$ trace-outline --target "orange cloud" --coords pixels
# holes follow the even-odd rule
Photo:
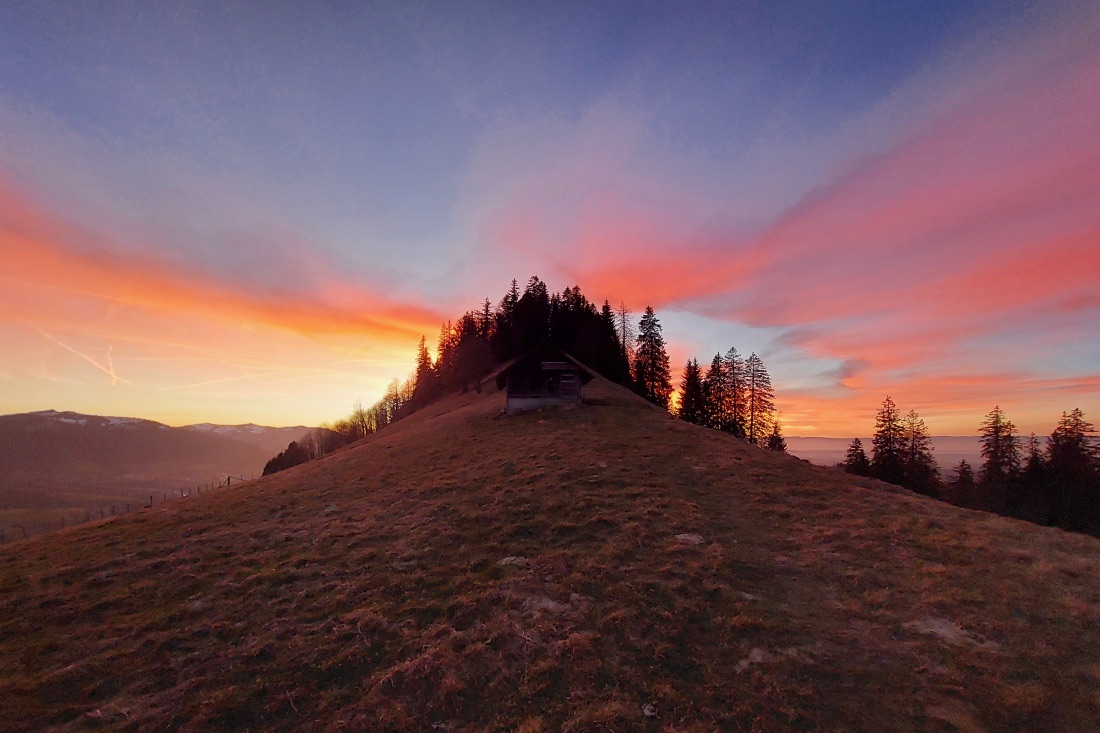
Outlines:
[[[88,297],[120,306],[149,309],[167,314],[180,313],[198,314],[215,321],[262,324],[306,335],[361,335],[365,338],[414,343],[421,334],[434,332],[444,317],[422,306],[393,300],[378,292],[372,292],[330,272],[308,284],[309,290],[275,291],[221,277],[196,264],[189,267],[171,264],[151,257],[119,254],[117,248],[57,217],[47,215],[29,205],[10,185],[0,184],[0,243],[6,256],[0,262],[0,278],[50,291]],[[34,316],[41,305],[0,295],[0,317]]]
[[[365,287],[315,260],[292,264],[291,275],[271,270],[247,283],[186,258],[189,253],[168,253],[177,263],[155,254],[128,255],[120,242],[108,240],[27,202],[11,183],[0,184],[0,286],[0,371],[6,412],[56,408],[100,414],[135,415],[180,424],[205,421],[280,424],[317,423],[345,416],[356,397],[372,403],[393,377],[404,378],[411,368],[419,335],[436,333],[443,315]],[[289,287],[263,284],[264,280],[291,283]]]

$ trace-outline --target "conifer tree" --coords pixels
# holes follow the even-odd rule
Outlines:
[[[418,344],[415,370],[413,376],[414,386],[413,404],[419,406],[427,402],[433,396],[435,389],[435,372],[431,357],[426,346],[426,340],[423,335]]]
[[[872,448],[871,469],[872,476],[886,482],[901,485],[904,479],[904,428],[900,413],[890,396],[887,396],[876,414],[876,422]]]
[[[703,424],[705,407],[703,394],[701,373],[697,360],[691,358],[686,364],[681,376],[680,389],[680,395],[678,415],[681,419],[694,424]]]
[[[635,391],[646,399],[667,409],[672,390],[671,386],[669,361],[662,333],[662,328],[651,306],[647,306],[640,322],[635,351],[634,370]]]
[[[703,393],[704,397],[703,424],[714,429],[721,429],[725,422],[725,408],[728,401],[726,395],[728,390],[726,376],[723,361],[720,354],[715,354],[706,374],[703,379]]]
[[[981,454],[985,460],[978,474],[979,499],[973,508],[1004,513],[1009,502],[1010,484],[1016,481],[1020,466],[1019,446],[1015,425],[1007,419],[999,406],[995,406],[985,418],[980,426],[981,442]]]
[[[1038,523],[1045,521],[1043,486],[1045,479],[1046,463],[1038,437],[1032,432],[1026,440],[1021,468],[1017,476],[1009,482],[1006,498],[1005,512],[1008,516]]]
[[[1090,437],[1095,431],[1094,425],[1084,419],[1083,412],[1078,407],[1069,413],[1063,412],[1058,424],[1047,441],[1047,463],[1048,523],[1066,529],[1100,534],[1100,476],[1098,472],[1098,450]]]
[[[517,353],[522,353],[536,346],[549,337],[551,307],[549,293],[546,285],[536,276],[532,276],[516,306],[514,316],[517,341]]]
[[[504,361],[516,355],[518,348],[518,339],[516,334],[515,311],[519,301],[519,294],[517,281],[513,278],[510,288],[498,304],[494,317],[494,327],[490,342],[494,356],[500,361]]]
[[[962,459],[953,471],[953,475],[949,480],[952,494],[950,498],[951,503],[961,506],[969,506],[973,501],[973,494],[975,487],[975,475],[972,467],[966,459]]]
[[[846,458],[844,465],[844,470],[848,473],[860,476],[871,476],[871,468],[870,463],[863,447],[862,441],[858,438],[854,438],[847,449]]]
[[[622,384],[627,384],[631,381],[630,366],[626,351],[622,347],[616,327],[616,316],[606,298],[599,314],[601,336],[600,340],[603,357],[600,366],[594,365],[606,377],[612,381]]]
[[[478,319],[479,333],[480,338],[490,341],[492,336],[494,325],[494,315],[491,301],[485,297]]]
[[[1019,444],[1016,432],[1016,426],[1006,418],[1004,413],[999,406],[995,406],[987,415],[981,425],[981,454],[985,460],[980,472],[980,478],[983,483],[992,484],[1002,488],[1018,473],[1020,466]]]
[[[904,424],[904,481],[903,485],[911,490],[930,496],[935,495],[938,482],[938,470],[932,452],[931,440],[924,422],[914,410],[910,410],[906,416]]]
[[[770,426],[771,417],[774,411],[774,392],[769,375],[760,357],[753,352],[745,362],[745,384],[746,406],[745,420],[746,438],[751,442],[762,445]]]
[[[775,419],[772,424],[772,430],[767,439],[766,447],[770,450],[785,453],[787,452],[787,445],[781,433],[781,428],[779,420]]]
[[[633,322],[631,318],[633,312],[626,308],[625,303],[621,302],[619,308],[616,312],[616,326],[622,349],[629,363],[633,363],[636,332]]]
[[[748,411],[748,368],[746,360],[740,355],[735,347],[731,347],[722,359],[722,366],[724,375],[726,404],[723,413],[724,417],[720,429],[737,437],[747,437]],[[768,389],[771,389],[770,377],[764,369],[762,374],[767,380]]]

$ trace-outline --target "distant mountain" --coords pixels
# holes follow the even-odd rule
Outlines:
[[[269,457],[285,449],[290,442],[298,440],[314,428],[304,426],[282,427],[272,427],[256,425],[252,423],[237,425],[221,425],[209,423],[202,423],[185,426],[181,429],[212,435],[230,438],[262,447]]]
[[[789,453],[819,465],[831,466],[844,461],[851,438],[807,437],[786,437]],[[943,477],[964,458],[975,467],[981,464],[980,441],[979,436],[933,436],[932,441],[935,456]],[[868,437],[859,437],[869,458],[872,452],[872,439]]]
[[[267,460],[308,431],[307,427],[273,428],[253,425],[225,426],[206,424],[176,428],[141,418],[97,416],[49,410],[39,412],[0,416],[0,529],[40,521],[79,518],[85,510],[116,506],[137,506],[152,496],[160,497],[180,491],[218,483],[226,476],[259,477]]]

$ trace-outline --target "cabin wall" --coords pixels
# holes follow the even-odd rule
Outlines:
[[[572,398],[563,398],[559,396],[508,396],[506,401],[508,413],[514,413],[549,407],[576,405],[581,405],[581,398],[579,394]]]

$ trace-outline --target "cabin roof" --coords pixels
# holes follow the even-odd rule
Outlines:
[[[504,389],[507,383],[507,374],[515,367],[536,357],[540,359],[540,368],[544,371],[575,371],[579,373],[582,385],[588,383],[596,376],[595,372],[567,353],[545,342],[514,358],[501,367],[495,375],[495,379],[498,389]]]

